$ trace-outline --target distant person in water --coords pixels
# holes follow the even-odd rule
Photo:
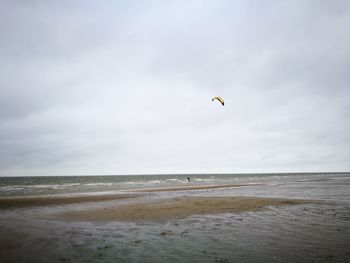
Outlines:
[[[187,177],[188,181],[189,183],[190,181],[190,177]]]

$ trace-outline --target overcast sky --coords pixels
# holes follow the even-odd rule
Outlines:
[[[253,1],[210,0],[206,1],[32,1],[0,0],[0,175],[50,175],[230,172],[234,173],[249,172],[350,171],[350,0]],[[225,100],[225,107],[210,99],[214,96],[222,96]]]

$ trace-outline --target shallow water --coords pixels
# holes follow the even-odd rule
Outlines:
[[[105,202],[67,205],[48,207],[38,207],[0,210],[0,262],[38,262],[243,262],[350,262],[350,174],[319,175],[257,176],[255,181],[247,178],[243,180],[260,184],[236,188],[153,193],[144,198],[153,199],[177,196],[254,196],[322,200],[320,204],[313,204],[277,207],[270,207],[265,211],[199,216],[193,216],[165,223],[85,222],[66,222],[58,220],[55,215],[61,211],[72,209],[83,209],[113,205],[111,201]],[[123,200],[119,202],[135,202],[135,200]]]
[[[41,177],[0,177],[0,196],[12,196],[35,195],[82,193],[116,191],[132,189],[138,189],[179,186],[186,186],[189,184],[187,177],[191,179],[190,185],[227,184],[239,184],[256,183],[271,184],[292,181],[320,181],[346,177],[349,175],[345,173],[325,174],[320,173],[308,174],[298,173],[300,174],[193,174],[185,175],[181,174],[155,175],[140,175],[118,176],[63,176]]]

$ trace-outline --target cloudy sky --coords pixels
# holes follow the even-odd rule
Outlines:
[[[8,1],[0,0],[0,175],[142,174],[146,173],[249,172],[350,171],[350,0],[252,1],[210,0],[156,1]],[[210,99],[217,95],[222,96],[226,103],[224,107]]]

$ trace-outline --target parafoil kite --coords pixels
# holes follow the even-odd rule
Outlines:
[[[222,105],[223,107],[224,105],[224,101],[221,97],[215,96],[217,97],[213,97],[212,100],[213,102],[215,99],[218,100]]]

